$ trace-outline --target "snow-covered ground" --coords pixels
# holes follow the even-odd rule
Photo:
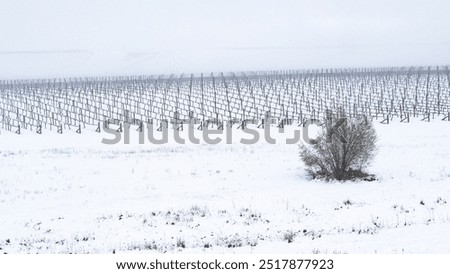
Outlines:
[[[299,159],[297,145],[259,143],[255,145],[233,144],[206,145],[153,144],[107,145],[100,143],[106,133],[94,133],[95,128],[84,131],[82,135],[67,131],[62,135],[47,131],[40,135],[27,131],[21,135],[0,131],[0,253],[120,253],[143,252],[236,253],[449,253],[450,247],[450,122],[434,120],[429,123],[417,121],[407,124],[395,122],[389,125],[376,124],[379,141],[379,152],[369,171],[377,176],[380,180],[339,183],[309,180]]]

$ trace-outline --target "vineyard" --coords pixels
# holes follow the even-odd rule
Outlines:
[[[223,126],[223,121],[230,121],[243,127],[248,120],[260,122],[267,117],[275,118],[278,125],[293,124],[301,125],[308,119],[322,119],[327,110],[343,108],[349,116],[365,115],[384,123],[397,119],[402,122],[409,122],[410,117],[418,117],[425,122],[437,118],[450,121],[450,73],[448,67],[415,67],[411,68],[346,69],[309,70],[305,71],[281,71],[238,73],[221,73],[160,76],[147,76],[35,80],[9,80],[0,82],[0,123],[2,129],[20,134],[26,130],[40,134],[45,130],[55,130],[61,134],[67,130],[74,130],[79,134],[88,126],[95,126],[100,133],[102,126],[114,124],[120,129],[125,122],[142,129],[143,123],[154,123],[163,127],[169,119],[195,120],[199,128],[212,125]]]
[[[0,81],[0,213],[4,217],[0,229],[0,253],[80,253],[115,254],[136,253],[306,254],[314,253],[450,253],[450,245],[450,160],[450,74],[447,67],[395,68],[268,72],[104,78]],[[377,153],[367,169],[377,180],[329,181],[311,178],[299,156],[299,148],[281,140],[295,131],[300,132],[310,119],[324,119],[332,111],[343,110],[350,116],[364,115],[373,119],[377,135]],[[204,136],[211,129],[233,125],[233,141],[209,145],[205,139],[197,145],[188,138],[193,128],[173,123],[174,119],[195,122],[195,134]],[[187,141],[178,143],[175,138],[161,144],[141,143],[137,136],[144,123],[153,123],[155,131],[161,127],[181,130],[172,132]],[[252,146],[235,140],[240,136],[248,137],[242,127],[262,129],[270,115],[274,142],[255,142]],[[113,146],[104,144],[105,134],[111,132],[122,137],[129,133],[129,143],[123,138]],[[155,134],[159,140],[164,131]]]

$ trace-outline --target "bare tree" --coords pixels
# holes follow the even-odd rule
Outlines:
[[[338,115],[328,113],[326,121],[318,135],[311,145],[300,144],[300,158],[304,163],[309,174],[314,178],[320,177],[328,179],[347,180],[355,178],[368,178],[368,174],[362,171],[370,162],[373,158],[376,152],[376,145],[377,137],[372,122],[363,117],[359,118],[348,118],[342,110]]]

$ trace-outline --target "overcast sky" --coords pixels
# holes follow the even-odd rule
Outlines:
[[[209,71],[252,70],[360,66],[445,65],[450,63],[450,2],[442,0],[410,1],[380,0],[373,1],[327,0],[145,0],[0,0],[0,67],[0,74],[13,77],[65,75],[97,74],[170,73]]]

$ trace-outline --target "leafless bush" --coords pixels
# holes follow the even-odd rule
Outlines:
[[[300,144],[300,158],[304,163],[309,174],[314,178],[321,178],[343,180],[348,180],[356,178],[363,178],[367,180],[373,180],[374,178],[363,171],[373,158],[376,151],[376,143],[377,137],[372,122],[368,120],[364,117],[360,118],[349,118],[341,111],[338,115],[329,113],[321,131],[311,145]]]

